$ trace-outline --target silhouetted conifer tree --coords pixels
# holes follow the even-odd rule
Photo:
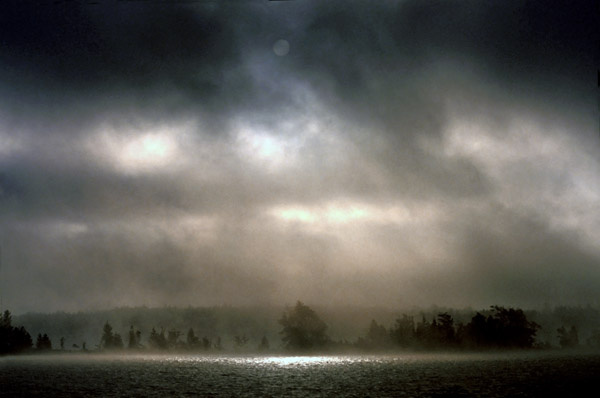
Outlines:
[[[415,342],[415,326],[413,318],[414,317],[403,314],[401,318],[396,319],[395,325],[391,328],[390,333],[391,337],[395,344],[399,345],[401,347],[405,348],[413,346]]]
[[[222,342],[221,341],[221,337],[219,336],[217,336],[216,340],[213,346],[214,346],[215,349],[219,351],[223,350]]]
[[[139,348],[140,344],[139,334],[140,335],[141,335],[140,331],[135,331],[133,325],[131,325],[128,334],[128,345],[127,345],[129,349],[135,349]]]
[[[122,338],[120,334],[116,333],[115,333],[113,337],[113,344],[112,348],[115,349],[122,349],[124,346]]]
[[[12,316],[9,310],[5,310],[3,314],[2,313],[2,317],[0,320],[0,328],[5,329],[12,327]]]
[[[100,344],[100,348],[103,349],[111,349],[113,346],[114,335],[112,330],[113,330],[112,326],[107,321],[104,326]]]
[[[379,324],[374,320],[372,320],[369,326],[366,337],[366,341],[369,348],[382,348],[388,345],[390,340],[388,332],[384,326]]]
[[[536,334],[539,327],[535,322],[528,321],[525,315],[521,309],[506,308],[498,306],[492,306],[492,314],[486,318],[482,314],[477,313],[466,327],[466,344],[471,347],[488,348],[531,348],[534,343]]]
[[[428,323],[424,315],[422,315],[421,321],[416,324],[415,331],[415,339],[419,346],[426,347],[430,345],[433,339],[432,330],[431,324]]]
[[[175,348],[179,346],[179,338],[182,334],[183,333],[178,330],[173,329],[168,331],[167,338],[167,346],[170,348]]]
[[[289,350],[309,350],[324,347],[329,341],[326,332],[327,326],[311,308],[298,301],[294,308],[286,310],[279,322],[283,327],[281,333],[284,347]]]
[[[155,329],[153,328],[152,328],[149,339],[149,342],[150,346],[156,349],[167,349],[168,346],[167,341],[164,334],[164,330],[161,329],[161,333],[157,333]]]
[[[268,351],[270,347],[269,344],[269,342],[266,336],[263,336],[259,345],[258,348],[259,351]]]
[[[440,313],[437,317],[437,325],[436,334],[437,342],[440,346],[445,347],[449,347],[455,345],[455,336],[454,323],[453,319],[451,315],[447,313]]]
[[[12,326],[12,317],[10,311],[6,310],[0,318],[0,354],[15,354],[30,350],[33,344],[30,334],[22,326],[17,328]]]
[[[188,348],[193,349],[198,347],[199,343],[199,338],[195,335],[194,331],[191,327],[188,331],[186,340]]]
[[[52,349],[52,346],[51,341],[48,335],[46,334],[40,335],[42,334],[38,334],[36,342],[36,349],[40,351],[47,351]]]
[[[236,349],[243,349],[246,345],[248,341],[248,339],[246,335],[242,334],[241,336],[238,335],[234,336],[234,345]]]
[[[568,330],[563,326],[557,329],[559,343],[562,348],[571,348],[575,347],[579,345],[579,340],[577,328],[573,326]]]

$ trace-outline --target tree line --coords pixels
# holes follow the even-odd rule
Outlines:
[[[439,313],[429,321],[423,316],[420,321],[415,321],[413,316],[402,314],[389,329],[373,320],[369,325],[365,336],[352,343],[345,341],[333,341],[326,335],[327,325],[311,308],[299,301],[294,307],[285,311],[279,322],[282,327],[281,335],[284,348],[291,351],[316,351],[326,349],[390,350],[397,349],[430,350],[464,349],[473,350],[550,348],[536,342],[536,335],[541,326],[529,320],[521,309],[492,306],[487,316],[477,311],[468,323],[455,322],[452,316],[446,312]],[[561,348],[573,348],[579,346],[578,329],[573,325],[568,329],[562,326],[556,330]],[[596,329],[587,340],[587,346],[600,348],[600,330]]]
[[[220,335],[213,340],[205,336],[201,337],[196,335],[193,328],[189,328],[184,341],[182,331],[174,329],[168,330],[166,334],[164,328],[161,328],[160,332],[153,327],[148,338],[146,346],[142,342],[142,332],[130,325],[126,344],[120,334],[114,332],[110,323],[106,322],[102,331],[102,336],[98,346],[99,350],[121,350],[126,348],[132,350],[142,350],[147,349],[161,351],[170,350],[207,351],[211,350],[218,351],[223,351],[223,346]],[[233,342],[236,351],[241,351],[246,350],[249,340],[247,336],[243,334],[234,336]],[[269,341],[264,335],[257,348],[260,351],[269,350]]]
[[[476,312],[467,323],[456,322],[448,312],[441,312],[427,320],[423,315],[417,322],[412,315],[402,314],[389,328],[373,320],[366,326],[366,333],[353,342],[332,340],[327,334],[328,326],[312,308],[299,301],[294,306],[286,308],[279,319],[281,342],[275,349],[291,352],[332,351],[340,350],[381,351],[398,349],[425,350],[467,349],[468,350],[545,348],[544,344],[536,343],[536,335],[541,326],[529,320],[521,309],[492,306],[489,311]],[[114,330],[108,321],[103,325],[100,341],[91,351],[147,350],[162,351],[221,352],[225,350],[221,336],[212,337],[197,335],[191,326],[185,333],[177,329],[152,328],[146,336],[137,328],[132,325],[124,336]],[[24,327],[13,326],[11,313],[7,309],[0,318],[0,354],[15,354],[27,352],[52,352],[52,342],[48,334],[38,334],[35,344],[31,336]],[[266,335],[252,343],[244,333],[233,336],[230,342],[235,352],[270,351],[272,347]],[[562,326],[555,330],[559,345],[564,348],[580,347],[579,333],[575,326]],[[585,342],[588,346],[600,348],[600,330],[596,329]],[[84,341],[81,345],[73,344],[72,348],[83,351],[89,351]],[[63,336],[59,340],[60,351],[65,350]]]
[[[102,351],[113,351],[126,349],[133,350],[146,350],[146,349],[158,351],[174,350],[181,351],[222,351],[224,350],[220,335],[213,339],[205,336],[201,337],[197,336],[192,328],[189,328],[184,341],[182,332],[175,329],[171,329],[166,332],[162,327],[159,332],[154,328],[151,329],[146,345],[142,343],[142,334],[140,330],[130,326],[126,344],[120,334],[113,332],[113,328],[107,321],[104,325],[102,335],[98,349]],[[248,349],[249,338],[244,334],[234,336],[233,342],[235,351],[244,351]],[[269,343],[267,337],[265,335],[256,348],[260,351],[269,350]]]
[[[32,338],[28,331],[22,326],[16,327],[12,325],[12,316],[9,310],[5,310],[0,319],[0,354],[17,354],[31,351],[34,347]],[[47,334],[38,334],[34,349],[40,352],[52,350],[51,340]]]
[[[429,321],[423,317],[417,323],[412,316],[404,314],[387,330],[373,320],[369,327],[366,337],[359,341],[359,346],[367,348],[382,348],[390,346],[396,346],[402,348],[425,349],[450,349],[454,348],[469,349],[524,349],[533,348],[536,342],[535,337],[540,326],[534,322],[529,321],[521,309],[508,308],[497,306],[492,306],[490,315],[486,316],[478,311],[467,324],[456,323],[451,315],[446,312],[442,312]]]

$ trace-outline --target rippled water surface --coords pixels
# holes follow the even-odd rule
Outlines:
[[[418,354],[386,356],[324,356],[320,357],[248,356],[206,356],[184,355],[157,356],[63,355],[8,357],[0,358],[0,395],[7,396],[198,396],[217,397],[240,396],[345,396],[350,397],[447,396],[578,396],[594,385],[595,378],[600,374],[600,355],[570,355],[558,353],[524,354]]]

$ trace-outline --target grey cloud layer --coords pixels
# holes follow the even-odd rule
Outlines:
[[[600,254],[586,243],[585,233],[600,234],[598,217],[590,214],[586,229],[578,225],[586,212],[593,212],[600,188],[590,175],[598,171],[597,94],[594,82],[597,62],[595,8],[587,2],[545,4],[526,1],[490,3],[476,1],[298,2],[204,2],[174,5],[144,2],[56,5],[6,1],[0,16],[0,243],[5,246],[3,278],[19,282],[4,289],[17,310],[68,308],[71,294],[84,306],[186,304],[291,301],[306,293],[310,298],[365,304],[425,304],[455,301],[459,305],[514,301],[534,305],[550,300],[598,303]],[[490,129],[481,133],[503,143],[515,118],[528,118],[539,125],[563,126],[550,142],[565,142],[564,163],[571,168],[561,173],[525,158],[497,168],[465,153],[447,155],[449,128],[457,119],[466,126],[484,119]],[[302,222],[283,223],[264,214],[275,205],[320,207],[339,199],[382,206],[429,204],[445,215],[435,222],[409,226],[357,224],[356,240],[334,225],[308,230]],[[179,144],[180,166],[141,172],[122,172],[91,138],[107,124],[120,136],[187,122],[190,132]],[[275,166],[238,151],[240,125],[291,144]],[[555,207],[566,213],[570,205],[548,206],[548,190],[579,192],[587,184],[590,194],[581,200],[575,223],[555,222]],[[211,225],[186,229],[173,220],[204,216]],[[276,57],[271,46],[282,37],[290,42],[289,55]],[[540,197],[539,209],[525,204],[523,197]],[[312,118],[319,125],[316,134],[307,134]],[[520,151],[518,138],[511,151]]]

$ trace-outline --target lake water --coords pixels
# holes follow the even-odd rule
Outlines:
[[[600,355],[579,355],[556,352],[541,353],[493,354],[417,354],[374,356],[322,356],[318,357],[252,356],[143,355],[135,356],[89,355],[60,355],[0,357],[0,396],[133,396],[276,397],[344,396],[348,397],[503,396],[591,396],[584,391],[594,391],[596,379],[600,376]]]

